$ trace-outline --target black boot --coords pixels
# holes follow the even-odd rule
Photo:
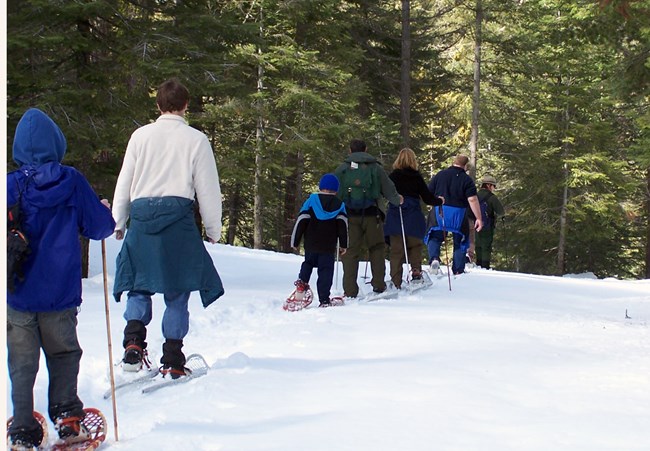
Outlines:
[[[124,330],[124,334],[123,345],[125,349],[123,360],[123,370],[135,372],[139,371],[142,367],[145,356],[145,351],[147,344],[145,340],[146,338],[146,328],[143,322],[136,320],[129,320]]]
[[[130,344],[136,344],[144,349],[147,345],[146,341],[145,343],[147,333],[145,324],[138,320],[129,320],[124,330],[124,334],[123,345],[126,348]]]
[[[167,339],[163,345],[163,355],[160,361],[162,365],[161,372],[163,375],[170,374],[172,379],[176,379],[186,374],[185,368],[186,358],[182,351],[183,341],[174,339]]]

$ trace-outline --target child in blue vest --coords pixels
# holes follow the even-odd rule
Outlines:
[[[291,239],[292,248],[298,248],[304,235],[305,259],[301,267],[298,279],[295,283],[297,297],[309,289],[309,282],[313,268],[317,268],[318,272],[317,288],[319,299],[320,307],[327,307],[331,305],[330,294],[333,278],[337,241],[339,246],[341,255],[345,253],[348,246],[348,222],[344,203],[336,197],[339,187],[338,178],[332,174],[324,174],[319,183],[319,192],[312,194],[302,206],[294,227]]]

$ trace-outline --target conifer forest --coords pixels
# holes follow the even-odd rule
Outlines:
[[[496,228],[492,265],[495,269],[540,274],[593,273],[599,277],[650,278],[650,0],[34,0],[7,0],[7,169],[12,171],[11,148],[16,124],[27,107],[39,107],[60,124],[69,146],[63,163],[78,168],[98,192],[111,199],[129,137],[136,128],[156,119],[155,88],[168,77],[178,77],[192,94],[186,120],[209,137],[215,153],[223,195],[223,232],[221,243],[291,253],[290,236],[298,209],[324,173],[332,172],[347,155],[351,138],[365,139],[370,154],[381,159],[388,173],[401,147],[414,149],[426,182],[461,152],[471,158],[470,174],[478,181],[488,173],[498,180],[497,194],[507,212]]]

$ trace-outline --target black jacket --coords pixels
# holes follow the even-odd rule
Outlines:
[[[410,197],[421,198],[427,205],[441,205],[443,201],[430,192],[422,176],[419,171],[409,168],[405,169],[394,169],[389,175],[389,177],[394,183],[398,193],[405,197]]]
[[[464,169],[456,166],[452,166],[439,172],[433,177],[428,186],[429,190],[436,196],[443,196],[445,199],[445,205],[450,206],[464,208],[469,208],[468,198],[477,195],[477,190],[474,182]]]
[[[335,253],[338,240],[340,248],[348,248],[348,226],[347,215],[343,203],[335,195],[321,194],[312,194],[302,207],[294,226],[291,241],[291,246],[297,248],[303,236],[305,252],[312,253]]]

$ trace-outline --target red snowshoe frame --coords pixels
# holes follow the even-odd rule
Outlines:
[[[303,309],[310,305],[313,299],[313,293],[309,287],[303,293],[303,299],[297,299],[297,294],[298,290],[295,289],[285,302],[282,308],[287,311],[298,311]]]

